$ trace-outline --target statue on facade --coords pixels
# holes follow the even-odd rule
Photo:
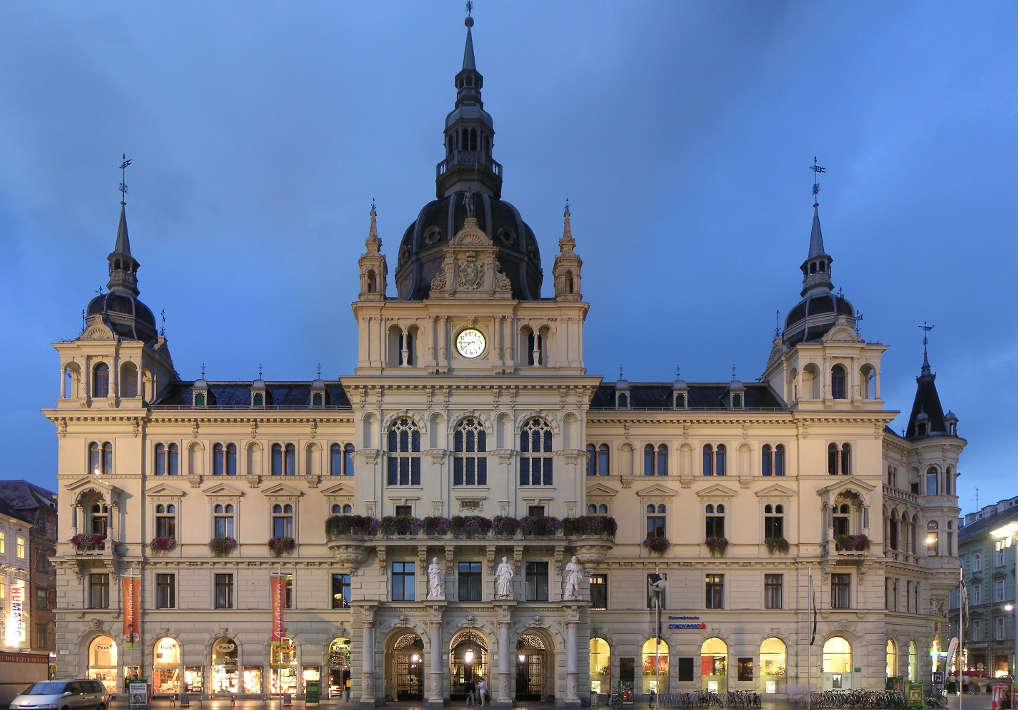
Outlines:
[[[508,562],[507,557],[503,556],[501,562],[496,569],[495,590],[495,595],[497,599],[510,599],[513,597],[512,590],[512,583],[514,575],[512,567]]]
[[[579,587],[582,577],[582,572],[575,554],[565,566],[565,587],[563,595],[563,600],[575,600],[579,599]]]
[[[428,589],[427,600],[445,600],[444,579],[444,570],[438,561],[438,557],[434,557],[427,569],[428,579]]]

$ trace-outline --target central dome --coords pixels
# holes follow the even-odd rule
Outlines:
[[[467,215],[466,198],[472,201],[474,214],[480,226],[498,249],[497,257],[500,269],[510,280],[513,298],[520,300],[535,300],[539,299],[543,276],[538,245],[532,230],[522,219],[517,209],[511,204],[486,193],[453,192],[424,206],[416,219],[405,231],[400,245],[395,280],[399,299],[407,300],[422,300],[428,298],[431,280],[439,270],[443,259],[443,250],[450,240],[464,225]]]

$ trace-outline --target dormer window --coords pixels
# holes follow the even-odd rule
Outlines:
[[[616,407],[620,409],[628,409],[630,405],[629,404],[629,395],[626,393],[617,393],[616,398]]]
[[[194,393],[193,402],[193,407],[206,407],[206,398],[207,396],[205,392],[199,391]]]
[[[675,392],[674,395],[674,407],[677,409],[687,409],[687,396],[685,392]]]
[[[314,392],[312,395],[312,407],[316,408],[320,408],[324,406],[324,393],[320,392]]]
[[[742,394],[736,393],[731,394],[731,405],[733,409],[739,409],[743,407],[743,398]]]

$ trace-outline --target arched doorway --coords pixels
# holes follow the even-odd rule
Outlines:
[[[270,649],[270,693],[279,694],[297,694],[299,690],[299,680],[296,645],[293,639],[288,637],[284,637],[281,641],[272,643]]]
[[[785,693],[787,655],[786,644],[780,639],[773,636],[762,641],[760,649],[761,689],[765,694]]]
[[[554,667],[551,640],[547,635],[539,631],[531,629],[520,635],[516,648],[516,674],[515,699],[521,701],[539,702],[554,694]]]
[[[669,659],[668,658],[668,645],[664,640],[657,638],[650,638],[642,645],[642,686],[641,691],[645,694],[667,692]]]
[[[823,647],[823,658],[822,665],[824,685],[824,689],[836,689],[851,688],[852,652],[850,643],[842,637],[835,636],[827,640]]]
[[[701,647],[701,690],[716,692],[727,692],[727,644],[719,638],[714,637],[704,641]]]
[[[450,699],[455,700],[462,700],[466,698],[470,689],[474,689],[476,701],[477,685],[483,677],[490,687],[490,658],[486,639],[480,633],[469,629],[457,632],[450,641]]]
[[[897,658],[897,645],[893,639],[887,639],[886,652],[885,670],[887,678],[896,677],[898,665]]]
[[[328,676],[328,697],[338,697],[344,694],[346,677],[349,673],[350,663],[350,638],[336,638],[330,643],[327,660]]]
[[[118,692],[118,679],[117,675],[118,651],[116,642],[108,636],[100,636],[95,638],[90,642],[88,650],[88,678],[101,681],[105,687],[108,693],[114,694]]]
[[[609,693],[611,688],[611,653],[609,644],[602,638],[595,637],[590,639],[589,646],[589,675],[592,693]]]
[[[423,699],[424,644],[420,636],[415,631],[403,631],[392,636],[386,651],[385,676],[385,701],[419,701]]]
[[[213,642],[211,649],[210,682],[210,692],[214,694],[235,693],[239,692],[239,670],[238,666],[239,652],[237,644],[231,637],[220,637]]]
[[[918,678],[918,649],[917,644],[914,640],[909,642],[908,649],[908,669],[909,681],[916,681]]]
[[[180,644],[174,639],[169,637],[163,637],[155,642],[153,653],[152,694],[175,694],[180,692],[181,662]]]

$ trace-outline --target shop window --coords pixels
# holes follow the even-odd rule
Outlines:
[[[611,688],[611,653],[609,644],[603,638],[593,637],[588,643],[589,657],[589,674],[592,693],[608,693]]]
[[[829,639],[823,644],[822,671],[826,673],[839,673],[843,674],[852,672],[852,653],[851,646],[845,638],[835,636]]]
[[[642,691],[647,694],[652,693],[662,693],[667,692],[668,680],[668,644],[662,639],[656,637],[647,640],[642,647],[642,668],[643,684]]]

